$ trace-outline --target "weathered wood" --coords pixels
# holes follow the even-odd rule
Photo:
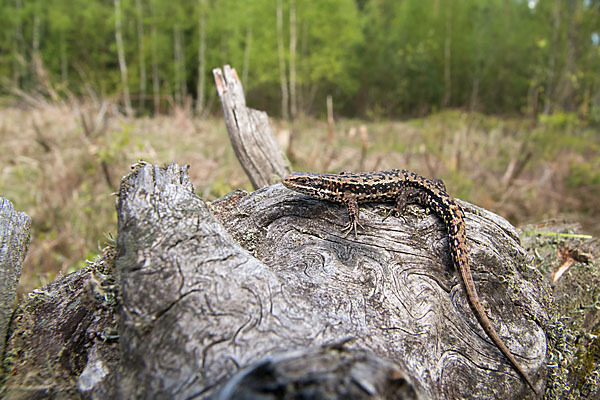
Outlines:
[[[379,399],[400,399],[404,400],[423,399],[422,395],[413,385],[409,378],[394,364],[368,352],[346,349],[342,346],[324,346],[313,349],[306,349],[269,356],[238,372],[224,385],[215,398],[217,400],[275,399],[350,399],[354,400]]]
[[[0,398],[13,399],[40,399],[44,398],[61,399],[107,399],[114,390],[115,379],[119,364],[119,352],[114,315],[116,296],[112,272],[115,249],[107,248],[104,255],[87,267],[60,278],[41,288],[34,290],[15,312],[6,349],[4,364],[6,375],[5,385],[0,392]]]
[[[285,300],[290,314],[297,316],[299,330],[305,322],[310,326],[306,334],[314,344],[349,336],[357,338],[355,345],[372,351],[397,363],[434,398],[522,399],[534,395],[482,330],[468,304],[457,273],[453,269],[448,255],[447,234],[439,217],[417,206],[408,207],[412,212],[400,218],[382,218],[386,211],[373,213],[381,207],[362,209],[361,219],[365,228],[356,239],[340,234],[348,218],[344,207],[293,193],[278,184],[238,199],[233,208],[214,203],[216,216],[239,242],[273,270],[285,283]],[[547,339],[544,330],[548,320],[548,285],[531,265],[531,259],[520,245],[515,229],[501,217],[460,200],[465,211],[471,266],[478,292],[496,329],[534,382],[545,380]]]
[[[27,253],[30,240],[30,233],[31,219],[25,213],[15,211],[11,202],[0,196],[0,354],[3,354],[8,325],[15,301],[16,291],[20,278],[23,262]]]
[[[278,181],[290,172],[289,163],[276,142],[273,130],[269,122],[268,116],[265,112],[252,109],[247,107],[241,82],[235,70],[226,64],[223,69],[217,68],[213,69],[213,74],[223,110],[224,117],[232,146],[239,161],[255,189],[261,188]]]
[[[240,388],[269,388],[269,378],[300,393],[313,383],[315,390],[341,390],[358,386],[371,398],[384,398],[402,387],[430,398],[522,399],[532,394],[484,333],[470,310],[459,280],[449,261],[445,228],[436,216],[417,206],[410,206],[405,217],[383,219],[385,205],[361,207],[363,229],[357,239],[340,235],[347,217],[343,207],[303,196],[276,184],[251,194],[238,191],[207,205],[194,194],[186,167],[141,165],[121,183],[118,204],[119,229],[116,249],[117,287],[111,287],[112,257],[105,257],[106,269],[97,263],[38,290],[17,315],[7,350],[13,367],[3,394],[65,394],[87,398],[235,398]],[[461,201],[465,209],[469,249],[475,283],[494,326],[534,381],[544,380],[546,355],[547,287],[519,244],[514,229],[502,218]],[[331,378],[305,368],[317,357],[332,368]],[[112,319],[114,292],[119,288],[119,319]],[[368,373],[356,374],[356,368],[367,368]],[[118,323],[118,336],[111,330]]]
[[[356,240],[343,238],[339,231],[345,223],[346,212],[338,206],[297,195],[277,184],[247,195],[240,191],[212,204],[221,226],[207,205],[194,195],[186,170],[173,164],[166,169],[146,165],[123,182],[118,209],[119,220],[118,259],[123,305],[120,334],[123,355],[120,396],[136,392],[141,398],[207,396],[238,369],[266,355],[286,349],[318,346],[353,337],[350,349],[367,349],[394,362],[432,398],[476,397],[481,398],[521,398],[532,394],[483,332],[468,305],[456,273],[449,266],[446,231],[438,218],[416,207],[417,215],[407,215],[404,222],[363,211],[363,223],[368,229]],[[543,379],[546,355],[546,338],[542,329],[548,318],[540,276],[528,268],[530,260],[519,244],[513,228],[501,218],[464,202],[474,276],[480,293],[500,334],[534,380]]]
[[[146,165],[123,181],[118,204],[119,227],[117,267],[121,284],[122,311],[120,317],[120,341],[122,353],[118,397],[159,398],[207,398],[236,371],[267,355],[290,349],[301,349],[339,341],[341,336],[328,331],[326,327],[331,317],[301,303],[297,308],[294,304],[297,294],[289,291],[289,284],[279,270],[266,265],[240,246],[214,217],[208,205],[195,195],[185,168],[172,164],[165,169]],[[233,194],[218,204],[235,209],[237,197]],[[391,377],[389,382],[373,394],[384,393],[396,384]],[[250,237],[253,233],[238,231],[234,234]],[[382,363],[379,369],[389,371],[389,364]],[[314,301],[318,300],[310,293],[306,293]],[[383,380],[373,378],[372,383]]]

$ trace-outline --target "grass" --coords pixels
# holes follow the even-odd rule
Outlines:
[[[213,200],[237,188],[252,189],[231,148],[223,120],[216,118],[194,119],[182,111],[169,116],[131,119],[122,117],[108,103],[68,105],[60,103],[28,108],[0,107],[0,164],[0,195],[11,200],[17,210],[26,212],[32,219],[32,238],[19,289],[20,293],[26,293],[62,274],[76,270],[98,254],[108,235],[116,235],[115,195],[121,176],[127,174],[130,166],[140,159],[159,164],[174,162],[191,165],[190,174],[197,193],[204,199]],[[347,170],[411,169],[424,175],[443,178],[451,194],[501,214],[515,224],[529,223],[551,218],[567,218],[583,223],[585,233],[600,234],[600,155],[600,136],[594,128],[583,125],[572,115],[554,115],[535,121],[493,117],[457,111],[447,111],[417,120],[368,122],[348,119],[337,121],[331,142],[327,122],[311,119],[300,119],[292,125],[272,120],[280,143],[285,147],[292,137],[291,157],[297,170],[337,172]]]

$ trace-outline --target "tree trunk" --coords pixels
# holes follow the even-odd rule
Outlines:
[[[442,108],[446,108],[450,104],[451,98],[451,52],[452,36],[451,38],[452,30],[452,5],[448,4],[446,8],[446,21],[445,28],[444,51],[444,94],[442,102]]]
[[[491,399],[532,398],[531,392],[519,392],[524,386],[482,331],[473,316],[447,254],[447,233],[440,219],[420,207],[411,205],[403,217],[383,219],[371,206],[360,207],[364,228],[356,240],[339,234],[348,217],[342,206],[307,198],[276,185],[248,194],[239,190],[207,205],[195,195],[186,167],[139,165],[123,180],[118,200],[118,233],[116,247],[108,247],[98,260],[33,292],[12,317],[6,349],[10,362],[0,395],[6,398],[192,398],[240,399],[241,393],[275,389],[290,397],[306,388],[334,393],[330,376],[362,388],[356,398],[414,398],[415,390],[430,398],[470,398]],[[544,380],[547,359],[561,359],[547,364],[550,370],[547,397],[564,399],[599,398],[600,389],[595,382],[598,366],[588,361],[599,357],[596,344],[597,310],[580,305],[595,304],[600,286],[600,248],[595,241],[575,239],[577,227],[544,225],[524,228],[524,246],[531,249],[529,256],[520,245],[514,228],[499,216],[461,201],[465,211],[470,260],[476,285],[494,324],[533,378]],[[537,272],[557,269],[556,237],[570,232],[563,245],[589,253],[589,258],[568,254],[588,266],[573,269],[556,282],[551,296],[548,279]],[[401,397],[396,386],[400,379],[414,396]],[[549,296],[553,297],[552,321],[548,322]]]
[[[40,4],[38,0],[33,3],[32,37],[30,66],[33,78],[35,76],[34,84],[34,90],[38,90],[42,87],[48,83],[44,80],[42,68],[42,60],[40,52],[40,38],[41,34],[40,9]]]
[[[242,83],[248,87],[248,76],[249,72],[250,60],[252,40],[252,28],[250,25],[247,27],[246,36],[244,54],[243,68],[242,79]]]
[[[205,97],[206,62],[205,58],[206,40],[205,16],[206,12],[206,0],[199,0],[198,4],[199,10],[199,16],[198,25],[199,33],[198,64],[198,77],[197,94],[196,113],[199,117],[203,113],[205,105],[204,101]]]
[[[577,67],[576,63],[578,58],[579,45],[583,42],[579,38],[578,30],[580,27],[580,19],[579,14],[581,10],[579,2],[571,2],[565,5],[567,12],[561,15],[568,20],[566,36],[567,35],[563,53],[564,55],[564,67],[556,85],[554,103],[560,106],[561,110],[573,112],[576,108],[577,103],[575,94],[576,90],[573,83],[573,76],[577,75]]]
[[[33,23],[32,34],[32,50],[34,54],[38,54],[40,47],[40,25],[39,8],[37,2],[34,7]]]
[[[154,114],[159,116],[160,112],[160,81],[158,67],[157,33],[156,24],[156,11],[155,0],[151,0],[152,14],[153,19],[152,20],[151,32],[152,44],[152,76],[153,92]]]
[[[289,16],[290,20],[290,37],[289,52],[290,62],[289,72],[290,80],[290,116],[293,121],[296,118],[297,112],[296,78],[296,57],[297,35],[296,10],[296,4],[295,0],[290,0],[290,12]]]
[[[68,64],[67,47],[67,43],[65,37],[65,33],[61,31],[60,40],[60,61],[61,79],[64,84],[68,84]]]
[[[544,107],[543,114],[550,114],[553,110],[554,93],[556,70],[556,55],[558,52],[561,24],[561,0],[555,0],[553,3],[552,12],[553,18],[551,47],[549,53],[549,57],[546,87],[544,93]]]
[[[145,43],[144,33],[143,16],[144,14],[141,0],[136,0],[137,20],[137,28],[138,44],[140,76],[139,75],[140,83],[140,94],[139,109],[140,113],[143,113],[145,108],[145,100],[147,89],[146,63],[145,60],[145,48],[144,41]]]
[[[289,97],[288,86],[286,76],[286,68],[283,38],[284,40],[283,31],[283,21],[282,0],[277,0],[277,8],[276,12],[277,24],[277,41],[278,53],[280,76],[280,82],[282,97],[281,101],[282,107],[282,118],[287,121],[289,118]]]
[[[174,27],[174,67],[175,71],[174,84],[175,103],[181,106],[183,105],[186,97],[185,68],[185,63],[183,37],[182,29],[180,25],[176,23]]]
[[[478,110],[479,100],[479,89],[482,72],[482,65],[484,62],[484,56],[481,33],[475,36],[475,63],[472,81],[471,93],[469,103],[469,111],[474,112]],[[476,29],[480,32],[485,32],[484,27],[480,23],[476,23]],[[476,21],[483,21],[483,13],[479,11],[476,16]]]
[[[15,25],[13,51],[13,57],[14,61],[13,68],[13,82],[16,87],[21,88],[21,78],[23,75],[24,62],[25,58],[23,30],[21,18],[17,18]],[[22,12],[22,0],[15,0],[15,7],[18,12]]]
[[[133,116],[133,110],[131,104],[128,80],[128,75],[123,40],[122,36],[121,19],[122,10],[121,9],[121,0],[114,0],[115,18],[115,34],[118,56],[119,65],[121,74],[121,80],[123,87],[123,95],[125,106],[125,111],[128,116]]]

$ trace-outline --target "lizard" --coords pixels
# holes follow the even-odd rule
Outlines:
[[[337,174],[320,174],[304,172],[295,172],[282,178],[282,182],[285,187],[321,200],[326,200],[346,205],[349,217],[349,221],[342,232],[347,234],[353,231],[356,239],[358,227],[364,228],[359,221],[359,203],[374,202],[395,202],[395,211],[401,215],[408,203],[416,203],[430,208],[444,221],[449,237],[449,247],[453,264],[459,273],[469,302],[480,325],[487,335],[506,358],[519,375],[536,394],[538,393],[533,383],[495,330],[487,316],[481,303],[474,284],[469,263],[463,210],[447,192],[444,183],[437,179],[428,179],[408,170],[395,169],[387,171],[354,173],[347,171]]]

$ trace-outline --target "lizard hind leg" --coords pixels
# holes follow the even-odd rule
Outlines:
[[[408,204],[417,202],[418,203],[421,201],[422,193],[419,189],[411,187],[405,187],[400,190],[395,200],[395,207],[385,216],[384,220],[388,218],[391,214],[395,212],[400,218],[404,212],[406,207]]]
[[[409,204],[415,203],[423,205],[429,205],[427,198],[427,193],[419,188],[411,187],[404,187],[399,190],[397,196],[395,200],[395,207],[389,211],[389,213],[384,217],[383,221],[385,221],[392,213],[396,213],[397,217],[402,219],[406,222],[403,216],[406,206]]]
[[[364,227],[360,224],[359,219],[359,208],[357,199],[354,197],[345,197],[344,201],[347,207],[348,212],[349,220],[348,224],[343,228],[342,232],[345,238],[350,232],[354,231],[354,237],[357,238],[357,233],[358,227],[364,229]]]

